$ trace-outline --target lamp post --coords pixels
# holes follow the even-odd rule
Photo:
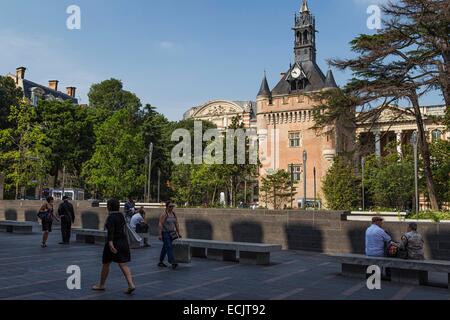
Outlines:
[[[362,172],[361,170],[362,192],[362,210],[364,213],[365,209],[365,188],[364,183],[365,165],[365,159],[366,158],[362,157],[361,162],[361,166]]]
[[[414,152],[414,165],[415,185],[415,208],[417,216],[418,221],[419,219],[419,201],[418,180],[418,139],[417,132],[415,131],[412,136],[411,141],[413,146]]]
[[[150,202],[151,200],[151,171],[152,159],[153,147],[153,143],[150,143],[149,148],[149,156],[148,167],[148,179],[147,196],[147,201]]]
[[[291,173],[290,171],[291,177],[291,185],[290,189],[292,190],[290,190],[291,196],[291,209],[293,209],[293,192],[294,176],[293,178],[294,170],[294,164],[291,164],[290,169]]]
[[[317,209],[318,209],[317,202],[316,184],[316,167],[315,164],[313,169],[314,181],[314,208]]]
[[[308,151],[304,150],[303,155],[303,166],[304,190],[304,194],[303,209],[307,210],[305,209],[307,208],[306,206],[307,196],[306,191],[307,193],[306,179],[307,177],[306,172],[307,156],[307,152]]]

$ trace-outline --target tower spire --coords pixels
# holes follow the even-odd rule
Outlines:
[[[316,44],[315,40],[316,34],[315,18],[309,8],[307,0],[303,0],[302,6],[299,14],[295,18],[295,24],[293,28],[295,35],[295,44],[294,48],[296,60],[297,63],[312,62],[316,62]]]
[[[269,87],[266,75],[266,71],[264,71],[264,76],[261,85],[258,95],[258,96],[265,97],[269,97],[271,96],[271,92]]]
[[[309,8],[307,0],[303,0],[303,3],[301,9],[301,13],[308,12],[309,12]]]

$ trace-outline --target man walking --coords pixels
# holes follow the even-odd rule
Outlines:
[[[69,201],[69,197],[65,196],[63,198],[63,203],[61,203],[58,209],[58,214],[61,220],[61,224],[62,242],[59,243],[62,244],[66,245],[70,244],[71,230],[72,223],[74,223],[75,219],[75,215],[73,206]]]

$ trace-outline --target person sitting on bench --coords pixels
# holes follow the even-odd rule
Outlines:
[[[146,214],[143,207],[141,207],[132,217],[130,223],[131,228],[139,234],[147,234],[149,231],[149,227],[147,223],[145,221],[145,214]],[[148,247],[148,239],[144,237],[144,245]]]
[[[366,239],[366,256],[373,257],[384,257],[386,250],[386,246],[392,242],[392,239],[382,227],[383,225],[383,218],[379,217],[373,217],[372,220],[372,225],[367,229],[365,237]]]
[[[421,235],[417,230],[418,228],[417,223],[411,222],[408,226],[407,233],[402,236],[401,241],[399,247],[400,249],[405,251],[406,255],[405,259],[412,260],[425,260],[424,253],[424,241]]]

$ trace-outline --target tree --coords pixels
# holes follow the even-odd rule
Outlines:
[[[267,205],[269,204],[273,206],[275,210],[282,208],[289,203],[290,203],[291,199],[296,193],[296,189],[292,183],[291,175],[284,170],[280,170],[272,174],[262,178],[262,181],[260,191],[262,193]]]
[[[345,210],[349,211],[355,208],[357,208],[360,200],[361,181],[357,176],[353,167],[350,161],[343,157],[338,156],[324,178],[322,187],[326,202],[327,207],[332,210]]]
[[[0,155],[0,165],[6,169],[6,192],[11,192],[15,187],[15,198],[19,198],[19,193],[24,193],[20,189],[24,191],[29,187],[35,187],[44,181],[48,167],[47,154],[50,152],[44,143],[45,136],[37,120],[36,108],[22,101],[18,106],[11,106],[9,115],[7,119],[11,127],[0,130],[0,144],[2,148]]]
[[[38,104],[37,111],[39,123],[45,135],[45,139],[44,143],[50,152],[47,156],[51,164],[51,173],[54,178],[53,186],[58,186],[58,176],[60,171],[65,167],[67,172],[79,178],[81,171],[82,164],[90,158],[93,152],[94,138],[92,116],[92,111],[83,106],[76,105],[69,101],[62,102],[55,100],[50,101],[46,100],[41,100]]]
[[[154,196],[157,188],[158,170],[160,173],[161,182],[169,181],[172,169],[172,164],[170,160],[170,137],[166,133],[167,128],[171,125],[165,116],[157,112],[155,107],[147,103],[139,113],[139,127],[144,140],[145,146],[149,146],[151,142],[153,145],[151,178],[153,188],[151,194]],[[171,194],[170,189],[165,183],[161,183],[161,196],[167,199]]]
[[[419,141],[428,193],[432,208],[438,210],[438,201],[431,166],[429,145],[426,137],[419,99],[431,91],[440,88],[444,96],[448,95],[446,82],[449,78],[448,57],[448,28],[449,24],[448,7],[448,1],[434,0],[401,0],[396,4],[390,3],[382,8],[389,19],[385,20],[383,28],[373,35],[360,35],[351,42],[352,50],[358,55],[355,59],[334,60],[330,63],[340,69],[352,69],[355,78],[340,92],[333,90],[318,94],[316,98],[324,103],[317,108],[323,113],[316,112],[316,118],[326,117],[328,121],[337,120],[333,117],[335,105],[330,97],[339,94],[347,96],[346,101],[350,102],[348,113],[355,112],[356,116],[355,122],[370,118],[376,121],[381,113],[391,104],[396,103],[403,99],[407,99],[413,108],[405,110],[415,117],[418,129]],[[376,109],[372,108],[371,103],[381,103],[381,107]],[[369,108],[369,112],[356,113],[357,107],[364,111]],[[433,36],[434,25],[438,27],[439,32]],[[433,16],[433,21],[427,21]]]
[[[144,167],[144,160],[146,153],[143,136],[139,130],[134,124],[133,114],[127,109],[123,109],[113,113],[107,120],[95,129],[96,140],[94,153],[91,159],[84,164],[82,173],[85,178],[88,185],[95,189],[104,197],[120,197],[125,198],[131,194],[136,195],[140,193],[145,182]]]
[[[368,192],[368,202],[372,202],[373,206],[377,208],[386,208],[400,210],[405,210],[411,208],[412,202],[414,195],[414,163],[410,153],[399,157],[394,147],[392,151],[387,157],[379,158],[373,155],[366,159],[365,172],[365,182]]]
[[[141,103],[139,98],[134,93],[124,90],[122,82],[116,79],[109,79],[97,84],[92,85],[88,94],[89,102],[90,107],[96,109],[97,118],[97,122],[101,123],[114,112],[124,109],[128,109],[132,113],[137,113],[141,107]]]
[[[10,111],[11,106],[17,106],[21,100],[23,96],[22,90],[16,87],[14,80],[12,78],[0,76],[0,128],[6,128],[10,126],[8,119]]]
[[[439,204],[441,208],[445,203],[450,203],[450,142],[443,140],[433,142],[430,147],[431,153],[431,163],[436,185],[436,191],[440,200]]]

